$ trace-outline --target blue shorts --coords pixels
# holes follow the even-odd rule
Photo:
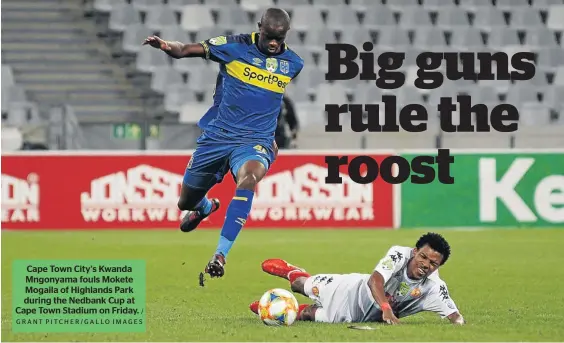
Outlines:
[[[250,160],[255,160],[261,162],[268,171],[274,159],[273,142],[268,143],[263,140],[254,142],[238,143],[217,138],[205,132],[199,137],[197,147],[186,168],[183,180],[184,184],[192,188],[209,190],[216,184],[221,182],[229,170],[236,181],[237,172],[244,163]]]

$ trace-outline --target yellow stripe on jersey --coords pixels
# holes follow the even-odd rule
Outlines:
[[[251,85],[277,93],[284,93],[286,87],[291,80],[291,78],[287,76],[270,72],[248,64],[236,60],[226,64],[227,73],[231,76],[241,81]]]

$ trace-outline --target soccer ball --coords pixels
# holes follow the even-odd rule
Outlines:
[[[259,315],[264,324],[271,326],[289,326],[293,324],[297,317],[298,311],[298,301],[292,293],[283,289],[275,288],[277,289],[272,289],[264,293],[259,302]]]

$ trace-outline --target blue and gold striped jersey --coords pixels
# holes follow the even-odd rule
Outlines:
[[[219,132],[235,139],[273,139],[277,125],[277,120],[286,86],[300,73],[304,65],[303,60],[284,43],[281,52],[275,55],[266,55],[259,50],[257,45],[258,33],[214,37],[199,43],[204,47],[206,54],[205,58],[216,62],[220,64],[213,100],[213,105],[198,123],[204,131]]]

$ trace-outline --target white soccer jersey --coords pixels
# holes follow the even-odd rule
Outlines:
[[[407,267],[414,249],[407,247],[393,246],[379,262],[375,268],[383,277],[385,282],[384,290],[391,306],[397,317],[401,318],[424,311],[429,311],[437,313],[443,318],[459,310],[449,295],[446,283],[439,278],[438,271],[421,280],[412,280],[407,275]],[[365,322],[382,321],[382,311],[374,299],[368,285],[370,274],[321,274],[310,277],[304,287],[307,294],[321,306],[316,313],[316,321],[329,322]]]
[[[399,318],[408,316],[419,312],[426,311],[436,312],[443,318],[453,313],[458,311],[454,301],[450,297],[446,283],[439,278],[438,270],[422,280],[413,280],[408,277],[407,272],[408,263],[413,255],[413,248],[397,246],[392,246],[385,257],[381,259],[375,268],[384,277],[385,285],[385,291],[392,308]]]

